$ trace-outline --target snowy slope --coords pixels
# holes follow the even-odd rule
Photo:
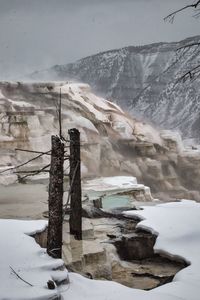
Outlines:
[[[175,50],[185,45],[200,41],[200,36],[196,36],[176,43],[160,43],[136,47],[131,46],[117,50],[109,51],[84,58],[72,64],[55,66],[50,69],[32,74],[32,78],[39,79],[76,79],[88,83],[97,91],[118,104],[124,109],[132,113],[132,115],[138,115],[143,118],[147,118],[163,128],[176,129],[181,130],[185,138],[188,137],[200,138],[199,131],[200,118],[199,117],[199,85],[199,78],[195,81],[176,84],[176,79],[199,63],[199,47],[195,47],[177,52]]]

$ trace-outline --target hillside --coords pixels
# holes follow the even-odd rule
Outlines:
[[[132,46],[105,52],[84,58],[74,63],[65,65],[57,65],[47,70],[36,72],[30,76],[35,79],[50,80],[75,80],[89,83],[95,91],[121,106],[125,110],[129,111],[134,117],[136,115],[143,119],[151,121],[162,128],[174,129],[182,132],[184,138],[200,138],[199,131],[199,96],[200,98],[199,78],[191,81],[177,83],[177,79],[183,74],[194,67],[199,61],[199,46],[184,49],[177,52],[176,50],[185,45],[200,41],[200,36],[196,36],[176,43],[159,43],[136,47]]]

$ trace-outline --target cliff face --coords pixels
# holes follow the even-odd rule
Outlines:
[[[82,177],[90,177],[120,175],[131,175],[137,177],[139,182],[144,183],[152,187],[154,192],[167,192],[171,197],[190,198],[199,198],[200,154],[198,150],[185,151],[179,136],[167,131],[159,132],[148,124],[132,118],[122,110],[119,106],[93,94],[88,85],[62,82],[52,83],[15,83],[1,82],[0,87],[0,109],[1,113],[0,130],[0,170],[23,162],[33,157],[33,154],[15,151],[15,148],[20,148],[39,151],[50,151],[50,135],[58,133],[58,121],[56,107],[61,87],[62,93],[62,113],[63,135],[67,138],[68,129],[76,127],[81,133]],[[35,169],[49,163],[48,155],[25,167]],[[0,183],[9,183],[10,177],[4,174],[0,175]]]
[[[200,96],[199,79],[176,83],[178,78],[199,63],[199,47],[196,46],[184,49],[177,52],[176,50],[185,45],[200,41],[200,35],[177,43],[160,43],[137,47],[128,47],[117,50],[109,51],[84,58],[72,64],[55,66],[48,70],[34,73],[31,78],[49,79],[76,80],[88,83],[99,93],[118,104],[133,115],[137,115],[152,121],[156,124],[163,128],[182,130],[181,131],[184,137],[200,138],[199,131],[199,100]]]

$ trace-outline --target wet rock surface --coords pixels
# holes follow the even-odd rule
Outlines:
[[[143,259],[151,257],[154,255],[153,247],[155,243],[156,239],[156,236],[154,235],[149,234],[145,233],[129,233],[131,234],[122,235],[122,236],[120,240],[116,240],[114,243],[117,249],[117,251],[121,259],[131,261],[129,260],[138,259]]]
[[[85,229],[88,234],[83,234],[84,238],[82,242],[73,240],[70,236],[70,242],[66,243],[67,249],[64,242],[64,259],[68,268],[73,271],[78,272],[87,277],[95,279],[112,280],[132,288],[136,288],[140,289],[149,290],[172,281],[176,273],[188,265],[185,262],[173,260],[168,257],[164,257],[158,254],[154,253],[153,247],[156,241],[156,236],[143,230],[138,230],[136,227],[138,220],[123,217],[119,209],[112,212],[102,214],[101,217],[86,219],[87,225]],[[92,229],[94,233],[91,235]],[[90,231],[87,230],[90,226]],[[71,254],[71,259],[68,258]]]
[[[137,288],[147,290],[149,290],[172,281],[176,273],[185,266],[183,262],[175,262],[163,257],[155,255],[151,258],[140,260],[133,260],[129,263],[125,262],[113,266],[112,271],[113,277],[115,281],[125,285],[133,288]]]
[[[130,287],[149,290],[172,281],[176,273],[188,265],[183,261],[176,261],[158,254],[154,253],[153,247],[156,241],[156,236],[146,231],[137,229],[136,227],[137,221],[133,220],[125,220],[124,225],[120,227],[121,235],[117,238],[112,240],[116,248],[117,253],[119,256],[119,262],[115,261],[112,266],[112,279],[115,281]]]

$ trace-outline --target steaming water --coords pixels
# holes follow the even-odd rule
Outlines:
[[[117,189],[113,191],[110,190],[98,191],[91,190],[83,192],[83,195],[87,195],[88,196],[90,201],[94,200],[95,199],[102,198],[102,203],[103,209],[110,209],[122,207],[131,207],[131,197],[127,195],[117,195],[117,193],[122,192],[122,189]]]
[[[109,196],[105,196],[102,200],[102,204],[104,209],[110,209],[120,207],[129,207],[131,206],[130,199],[128,196],[111,195],[110,195]]]
[[[40,184],[15,184],[8,186],[0,186],[0,207],[1,205],[0,216],[2,218],[10,218],[37,219],[42,217],[42,213],[47,210],[47,205],[48,195],[46,185]]]

